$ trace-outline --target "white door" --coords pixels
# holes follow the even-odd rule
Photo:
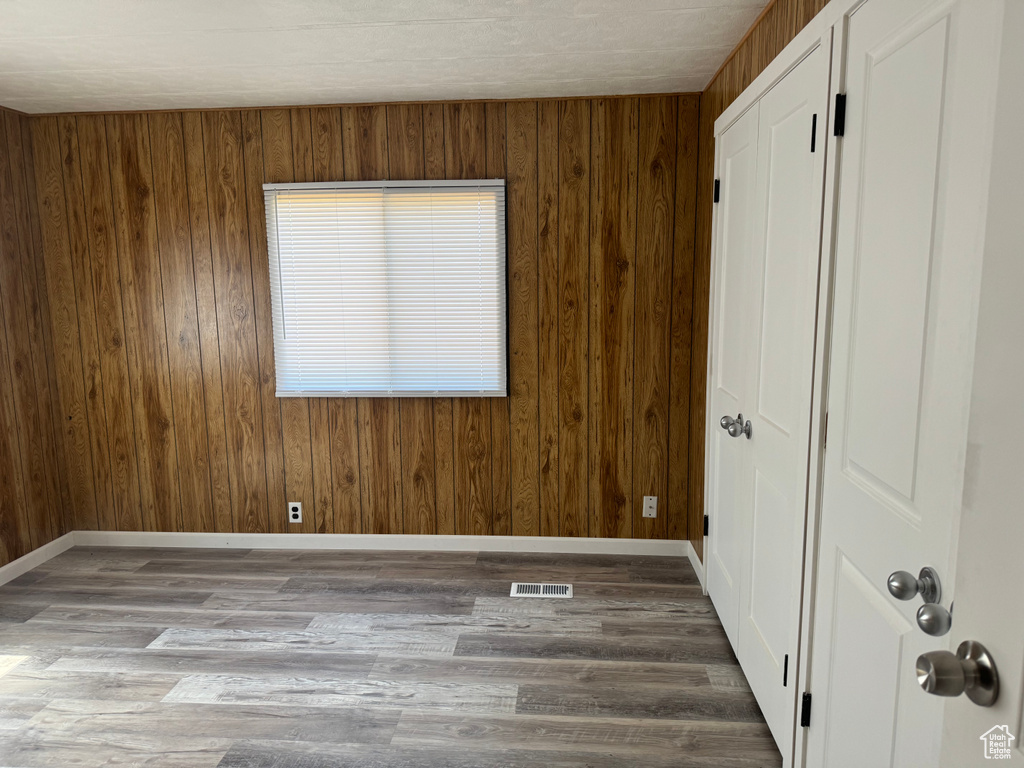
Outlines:
[[[748,508],[747,490],[736,482],[742,476],[741,462],[745,461],[744,438],[733,438],[718,426],[719,419],[726,414],[735,417],[747,398],[749,355],[752,351],[747,321],[753,260],[754,200],[757,166],[758,107],[754,105],[719,137],[718,175],[721,190],[716,219],[716,242],[712,294],[713,298],[710,375],[711,381],[708,411],[707,452],[710,457],[707,507],[713,528],[708,540],[707,563],[707,588],[730,641],[736,649],[740,606],[740,585],[747,569],[749,537],[736,511]]]
[[[938,765],[942,700],[923,693],[915,678],[915,662],[920,653],[945,647],[949,640],[925,635],[914,618],[922,600],[896,601],[885,588],[890,572],[932,566],[943,581],[942,605],[950,607],[953,559],[963,485],[987,166],[984,137],[991,124],[990,66],[995,3],[984,0],[869,0],[848,16],[845,90],[847,97],[835,239],[834,310],[816,597],[809,683],[813,701],[805,765],[827,768]]]
[[[790,754],[794,730],[797,648],[809,453],[811,407],[819,265],[830,50],[819,46],[760,99],[751,290],[746,300],[751,344],[746,370],[746,395],[740,407],[752,426],[751,440],[735,441],[744,456],[742,483],[750,505],[736,511],[740,529],[750,541],[743,546],[750,554],[741,590],[737,656],[782,754]]]
[[[993,657],[1000,677],[1000,694],[992,708],[981,708],[964,696],[946,700],[941,760],[943,768],[990,765],[1024,766],[1024,735],[1022,705],[1024,693],[1024,559],[1020,554],[1024,537],[1024,454],[1019,426],[1024,425],[1024,357],[1018,351],[1024,332],[1024,306],[1019,295],[1024,282],[1024,261],[1021,257],[1020,219],[1024,206],[1024,152],[1020,140],[1020,127],[1024,122],[1024,101],[1019,96],[1024,77],[1024,48],[1019,44],[1024,31],[1024,3],[1006,3],[994,146],[981,291],[967,454],[967,466],[957,559],[956,604],[948,649],[954,651],[964,639],[982,643]],[[1010,758],[1001,757],[1002,747],[1008,747]]]

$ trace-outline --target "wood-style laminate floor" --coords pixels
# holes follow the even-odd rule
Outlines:
[[[545,768],[643,766],[655,768],[780,766],[781,759],[709,601],[703,596],[689,563],[681,558],[473,553],[195,550],[74,548],[0,589],[0,767],[170,766],[188,768],[483,768]],[[572,600],[509,598],[511,581],[572,581],[576,594]]]

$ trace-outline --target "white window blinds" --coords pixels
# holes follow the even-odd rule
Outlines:
[[[264,185],[265,194],[278,396],[506,396],[506,273],[504,181],[500,180],[448,182],[390,182]]]

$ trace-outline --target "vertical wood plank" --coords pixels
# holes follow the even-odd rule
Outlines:
[[[460,398],[452,400],[454,408],[456,533],[463,535],[491,535],[493,531],[492,495],[490,452],[490,413],[486,406],[486,402],[479,398]]]
[[[31,462],[23,450],[27,429],[20,424],[24,421],[24,411],[18,407],[18,391],[25,389],[23,381],[27,361],[19,353],[19,336],[22,332],[19,311],[21,305],[19,285],[21,243],[18,234],[9,164],[6,151],[6,125],[0,120],[0,244],[0,470],[5,476],[0,479],[0,549],[0,561],[7,562],[33,549],[32,520],[39,497],[32,492]],[[39,489],[45,498],[45,491],[40,484]]]
[[[312,506],[314,533],[335,533],[334,520],[332,464],[329,400],[325,398],[310,398],[309,403],[310,435],[309,439],[312,464],[312,476],[314,496]]]
[[[33,546],[38,547],[61,534],[60,520],[64,504],[61,494],[53,414],[57,399],[50,373],[51,346],[45,334],[45,293],[38,290],[38,277],[42,264],[38,221],[34,211],[35,195],[29,177],[34,175],[30,169],[31,158],[26,135],[28,120],[7,112],[3,116],[6,129],[6,154],[9,164],[13,212],[16,216],[19,239],[18,271],[25,324],[24,332],[29,352],[27,372],[32,378],[32,387],[23,406],[32,440],[39,443],[33,447],[32,473],[40,472],[47,502],[29,519]]]
[[[32,547],[28,512],[26,508],[21,460],[19,454],[18,427],[14,404],[13,386],[8,346],[8,335],[6,327],[0,327],[0,560],[8,562],[26,554]],[[0,314],[6,316],[5,307],[0,305]],[[0,304],[7,304],[1,300]]]
[[[589,261],[590,245],[591,105],[589,101],[573,100],[559,103],[559,241],[558,245],[559,347],[559,500],[562,536],[589,536],[590,528],[588,471],[590,446],[589,433],[589,385],[590,369],[589,334],[590,290]]]
[[[215,531],[204,391],[185,166],[182,115],[174,113],[154,113],[149,116],[149,131],[152,145],[154,197],[163,290],[172,402],[176,428],[182,524],[184,530]]]
[[[294,177],[295,182],[314,182],[314,165],[312,127],[312,110],[308,108],[290,109],[292,143],[293,147]]]
[[[436,399],[433,405],[435,453],[436,521],[436,533],[447,535],[454,535],[457,527],[455,509],[456,502],[455,493],[454,401],[451,397]]]
[[[672,97],[641,98],[639,105],[639,143],[634,343],[633,440],[633,497],[630,504],[634,535],[640,538],[667,538],[668,472],[669,399],[673,240],[675,216],[676,148],[676,99]],[[642,498],[646,494],[659,498],[661,508],[657,518],[642,518]]]
[[[405,532],[412,534],[433,534],[437,531],[436,514],[435,467],[433,405],[430,398],[404,398],[399,401],[400,420],[403,514]],[[407,105],[389,105],[386,109],[387,139],[390,179],[424,179],[425,168],[422,106],[417,104]]]
[[[271,303],[269,283],[269,256],[266,251],[265,222],[262,183],[286,183],[312,180],[312,142],[309,110],[281,110],[261,111],[264,169],[257,202],[255,179],[247,178],[250,190],[250,232],[256,232],[255,217],[260,217],[264,223],[257,236],[251,240],[256,307],[258,323],[261,367],[263,371],[264,413],[271,414],[274,407],[269,399],[268,389],[276,386],[276,370],[274,366]],[[280,441],[283,447],[285,502],[304,502],[308,511],[300,524],[289,523],[284,504],[270,507],[270,526],[272,531],[315,532],[316,528],[316,506],[313,485],[309,404],[307,398],[275,398],[280,416]],[[266,418],[265,427],[272,428],[273,418]]]
[[[671,285],[670,378],[668,454],[669,469],[666,514],[668,525],[667,536],[672,539],[688,539],[688,487],[689,451],[703,449],[703,442],[696,448],[689,443],[689,415],[691,375],[691,328],[693,304],[693,260],[694,256],[698,141],[700,102],[699,96],[679,96],[678,100],[673,259]]]
[[[508,105],[508,233],[510,292],[510,379],[511,435],[515,450],[511,453],[512,535],[540,535],[540,502],[538,460],[540,453],[538,391],[539,382],[538,249],[538,187],[537,102],[515,102]]]
[[[358,410],[356,401],[346,398],[332,400],[329,409],[334,509],[334,530],[338,533],[364,533],[363,520],[365,516],[362,507],[362,490],[359,465]]]
[[[510,398],[488,398],[491,422],[491,439],[492,531],[494,535],[512,535],[512,485],[511,475],[512,447]],[[504,103],[491,102],[486,104],[485,110],[486,174],[487,178],[507,178],[506,156],[508,151],[507,142],[507,109]]]
[[[402,498],[402,482],[400,462],[401,452],[398,409],[393,400],[385,398],[360,399],[358,410],[358,426],[360,438],[360,460],[361,492],[363,498],[370,500],[364,508],[369,517],[364,520],[364,532],[382,534],[404,532]]]
[[[479,398],[458,398],[453,400],[454,435],[455,507],[456,534],[489,535],[493,530],[492,468],[491,453],[491,412],[486,400]],[[464,179],[483,178],[486,173],[486,109],[483,103],[451,103],[444,106],[444,126],[446,177],[450,179]]]
[[[106,118],[115,228],[124,302],[126,337],[132,387],[144,528],[148,530],[166,531],[180,530],[180,509],[179,469],[176,449],[176,434],[170,388],[161,265],[158,249],[153,186],[151,144],[145,117],[138,115],[115,115]]]
[[[363,531],[369,533],[402,533],[404,529],[403,516],[401,449],[399,408],[396,400],[359,398],[357,402],[358,416],[361,495],[363,499]],[[386,108],[382,106],[342,108],[342,120],[345,172],[346,180],[389,179]]]
[[[431,102],[423,105],[422,120],[423,124],[424,166],[425,179],[445,179],[446,162],[444,105],[437,102]]]
[[[455,511],[454,456],[454,419],[453,400],[449,398],[437,398],[432,401],[434,451],[435,512],[437,533],[451,535],[456,532]],[[445,169],[444,109],[440,103],[423,104],[423,139],[424,179],[442,179],[446,178]]]
[[[212,503],[212,531],[229,532],[234,530],[223,381],[217,313],[217,300],[212,257],[202,116],[198,113],[189,112],[182,114],[186,186],[200,352]],[[208,522],[211,518],[205,515],[201,518]]]
[[[602,99],[595,102],[592,122],[591,229],[590,399],[591,449],[589,468],[591,536],[624,537],[632,536],[632,446],[633,342],[637,188],[638,102],[631,99]]]
[[[389,178],[386,109],[382,106],[365,106],[363,107],[342,107],[341,112],[345,181],[385,180]]]
[[[401,466],[402,470],[404,532],[411,534],[433,534],[437,532],[434,475],[435,467],[433,421],[433,409],[431,401],[425,398],[403,398],[400,403]]]
[[[115,525],[107,419],[104,399],[96,315],[96,304],[89,272],[89,257],[85,215],[86,204],[83,187],[79,146],[75,117],[58,117],[71,260],[78,310],[79,331],[86,393],[86,407],[93,461],[93,469],[99,525],[101,529],[110,529]]]
[[[234,528],[240,532],[264,532],[268,530],[266,452],[263,446],[263,428],[259,367],[253,301],[253,283],[248,241],[242,128],[239,114],[231,112],[208,112],[203,114],[203,126],[212,255],[220,345]]]
[[[423,179],[425,166],[423,128],[423,107],[418,104],[397,104],[386,106],[386,139],[389,167],[389,178],[398,180]]]
[[[26,117],[21,117],[21,152],[12,145],[12,156],[16,166],[23,158],[24,164],[18,175],[25,191],[27,204],[24,217],[31,232],[31,254],[35,272],[34,279],[26,283],[31,295],[29,302],[33,309],[32,333],[34,346],[36,350],[37,382],[45,382],[39,393],[44,402],[48,402],[51,427],[52,447],[51,483],[56,485],[52,498],[60,499],[50,507],[50,534],[55,537],[71,529],[74,516],[73,500],[67,466],[64,462],[65,445],[64,421],[58,387],[58,374],[52,337],[51,312],[46,286],[46,263],[33,146],[31,121]],[[16,139],[12,131],[8,136],[9,141]]]
[[[262,185],[265,179],[264,143],[262,129],[261,112],[254,110],[243,110],[240,115],[242,144],[242,174],[238,181],[245,186],[238,192],[241,198],[238,214],[248,237],[245,264],[251,279],[250,293],[255,331],[255,360],[258,372],[257,393],[260,399],[261,428],[264,451],[264,468],[266,485],[266,514],[264,522],[269,532],[280,532],[287,528],[287,499],[285,468],[284,434],[280,404],[276,395],[276,377],[273,352],[273,329],[269,305],[270,297],[268,259]],[[281,118],[290,121],[285,111]]]
[[[558,121],[558,102],[548,100],[538,104],[538,386],[538,441],[539,445],[538,478],[540,535],[560,536],[559,481],[559,273],[558,252],[559,234]]]
[[[96,529],[98,522],[92,463],[92,450],[89,437],[78,312],[71,258],[57,118],[36,118],[32,125],[32,138],[38,209],[42,234],[42,248],[56,378],[60,406],[61,448],[69,495],[69,522],[77,528]]]
[[[332,107],[319,107],[312,110],[313,173],[315,181],[344,181],[344,174],[343,142],[340,109]]]
[[[478,102],[455,102],[444,104],[444,140],[446,177],[450,179],[478,179],[486,177],[487,158],[486,145],[486,105]]]
[[[25,546],[29,549],[40,546],[50,540],[48,507],[50,502],[46,448],[44,443],[43,406],[46,401],[40,402],[33,357],[36,352],[33,348],[31,333],[31,306],[27,300],[26,282],[32,251],[24,203],[18,196],[26,196],[26,190],[15,186],[16,171],[8,137],[12,131],[20,136],[20,124],[6,120],[7,115],[0,112],[0,303],[7,338],[9,371],[12,388],[12,409],[18,425],[16,454],[20,454],[24,487],[24,504],[21,510],[13,510],[24,518]]]
[[[95,306],[112,478],[113,506],[110,511],[114,519],[103,524],[113,530],[143,530],[134,417],[124,318],[122,287],[116,240],[105,122],[102,116],[82,116],[77,119],[78,141],[81,154],[81,170],[83,179],[89,260],[88,278],[95,295]]]

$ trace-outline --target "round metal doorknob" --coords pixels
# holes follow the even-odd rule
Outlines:
[[[917,622],[920,628],[927,634],[934,636],[942,636],[948,633],[951,627],[952,619],[950,612],[942,606],[934,603],[926,603],[917,610]]]
[[[728,430],[734,424],[736,420],[729,416],[725,414],[720,420],[720,426],[724,429]]]
[[[906,571],[897,571],[892,573],[887,580],[888,590],[892,596],[900,600],[910,600],[920,593],[925,603],[938,603],[941,599],[941,587],[937,572],[933,568],[923,567],[917,577]]]
[[[967,640],[961,643],[955,654],[945,650],[932,651],[921,655],[917,660],[916,669],[919,684],[927,693],[947,697],[956,697],[966,692],[969,699],[980,706],[992,706],[998,698],[999,688],[998,673],[993,660],[986,649],[979,643]]]
[[[750,419],[745,421],[741,412],[736,419],[730,421],[727,427],[727,430],[731,437],[737,438],[741,435],[745,435],[749,439],[751,438],[752,430]]]

